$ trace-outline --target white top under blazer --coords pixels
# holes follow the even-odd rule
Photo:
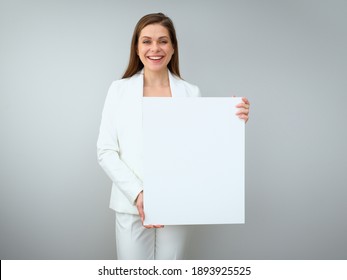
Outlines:
[[[97,154],[99,163],[104,170],[113,182],[110,203],[110,208],[120,213],[138,214],[135,202],[138,195],[143,189],[143,168],[142,135],[142,115],[143,81],[144,79],[143,70],[131,77],[115,81],[110,86],[103,109],[102,117],[97,145]],[[180,97],[197,97],[201,96],[198,87],[187,82],[174,75],[168,70],[171,93],[173,98]]]

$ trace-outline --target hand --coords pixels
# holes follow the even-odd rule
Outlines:
[[[144,210],[143,204],[144,206],[143,199],[143,191],[141,191],[138,196],[136,200],[136,206],[138,210],[142,223],[143,225],[145,217]],[[146,225],[145,228],[162,228],[165,226],[161,225]]]
[[[241,109],[237,111],[236,115],[238,115],[240,119],[246,120],[245,121],[246,124],[249,118],[249,112],[250,104],[247,98],[243,97],[242,99],[243,103],[240,103],[235,106],[238,108],[240,108]]]

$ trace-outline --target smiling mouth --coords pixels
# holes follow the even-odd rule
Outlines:
[[[164,57],[162,56],[148,56],[147,58],[152,61],[159,61]]]

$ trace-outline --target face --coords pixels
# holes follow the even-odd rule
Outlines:
[[[162,71],[167,69],[167,66],[170,61],[174,51],[170,38],[169,31],[163,26],[159,24],[148,25],[141,30],[138,42],[138,46],[137,53],[146,70],[158,72]]]

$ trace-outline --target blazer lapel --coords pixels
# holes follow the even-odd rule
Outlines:
[[[143,74],[143,70],[141,70],[141,71],[134,75],[130,78],[130,84],[129,82],[130,88],[130,92],[132,96],[137,97],[143,97],[143,82],[144,84],[143,78],[144,78]]]
[[[184,97],[185,95],[185,93],[183,85],[180,80],[180,79],[176,77],[168,70],[170,86],[171,93],[173,98],[176,97]]]

